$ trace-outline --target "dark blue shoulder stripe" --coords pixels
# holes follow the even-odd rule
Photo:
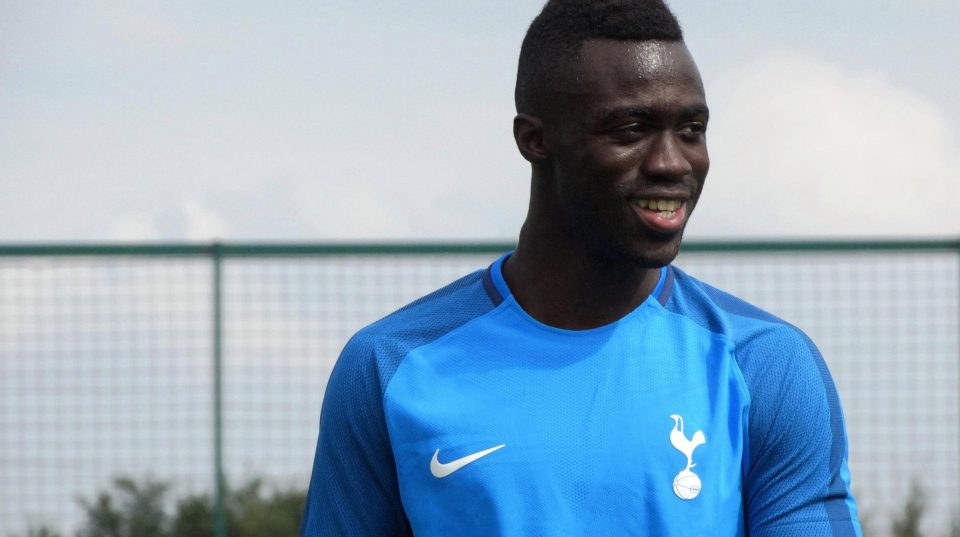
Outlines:
[[[672,266],[659,299],[666,300],[670,287],[675,291],[670,310],[685,316],[701,326],[715,333],[724,333],[733,328],[726,325],[735,319],[752,320],[787,327],[801,338],[802,344],[807,348],[816,368],[819,382],[823,388],[829,414],[829,445],[824,446],[828,451],[827,468],[828,474],[825,486],[823,507],[827,516],[833,537],[853,537],[857,535],[856,522],[850,507],[852,499],[849,484],[843,474],[847,453],[846,434],[840,402],[835,385],[823,357],[809,337],[796,327],[761,309],[685,274],[682,270],[676,269],[676,279]],[[756,377],[754,365],[744,363],[742,354],[738,354],[736,360],[752,393]],[[713,313],[710,303],[720,311]],[[765,355],[763,362],[772,358]],[[702,297],[696,291],[702,291]]]
[[[493,269],[493,264],[483,272],[482,282],[484,288],[495,308],[503,302],[503,298],[497,289],[493,281],[491,272]]]
[[[659,294],[657,298],[661,305],[665,306],[673,290],[675,275],[673,265],[668,265],[666,269],[666,276]]]
[[[842,476],[842,469],[846,455],[846,436],[841,408],[836,388],[822,355],[813,343],[805,336],[806,341],[814,357],[826,395],[830,414],[831,441],[829,465],[830,479],[827,492],[828,498],[824,506],[830,520],[831,526],[835,537],[857,537],[847,499],[850,493],[849,485]]]
[[[857,537],[847,499],[850,493],[849,486],[841,474],[847,447],[843,416],[837,391],[824,359],[818,349],[806,334],[796,327],[781,319],[748,303],[704,284],[704,289],[717,305],[730,314],[785,326],[797,332],[807,347],[818,371],[825,395],[830,416],[830,438],[828,470],[829,480],[824,508],[829,518],[834,537]]]

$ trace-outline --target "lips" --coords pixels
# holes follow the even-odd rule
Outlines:
[[[682,230],[687,216],[687,204],[686,200],[670,198],[644,198],[632,200],[631,205],[635,212],[645,224],[657,231],[668,233],[673,233]]]

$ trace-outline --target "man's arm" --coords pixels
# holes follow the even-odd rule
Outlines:
[[[321,414],[319,437],[308,496],[301,526],[301,537],[311,537],[412,535],[401,504],[394,460],[383,413],[383,400],[376,359],[372,348],[356,335],[341,354],[328,382]]]
[[[847,441],[844,421],[835,385],[819,352],[810,340],[795,328],[785,325],[764,331],[743,344],[738,350],[738,358],[751,394],[747,464],[744,470],[744,497],[747,527],[751,537],[861,537],[855,502],[850,489],[850,477],[847,465]]]

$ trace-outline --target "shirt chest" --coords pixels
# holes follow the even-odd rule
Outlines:
[[[410,356],[392,380],[384,406],[404,503],[414,527],[441,533],[462,522],[502,534],[530,534],[529,523],[549,535],[582,534],[577,528],[661,527],[660,535],[670,535],[674,526],[709,517],[736,525],[740,515],[740,461],[742,457],[742,413],[746,403],[724,346],[680,341],[657,342],[627,334],[590,341],[497,341],[495,337],[486,338],[487,346],[449,344]]]

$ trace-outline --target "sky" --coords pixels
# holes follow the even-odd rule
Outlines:
[[[519,156],[511,136],[515,65],[524,30],[543,4],[538,0],[443,1],[187,2],[0,0],[0,242],[46,241],[267,240],[514,240],[526,211],[530,166]],[[712,163],[704,195],[687,231],[692,238],[850,237],[939,237],[960,235],[960,139],[949,118],[960,118],[960,40],[956,39],[960,3],[954,0],[730,1],[671,1],[703,76],[712,116],[708,139]]]
[[[516,61],[524,31],[543,3],[539,0],[440,1],[338,0],[272,2],[232,1],[0,0],[0,243],[33,241],[382,240],[514,240],[525,215],[530,167],[518,154],[511,135]],[[672,0],[703,77],[712,114],[708,140],[713,165],[687,237],[699,239],[845,237],[960,237],[960,137],[949,118],[960,118],[959,0],[728,0],[721,2]],[[89,431],[70,427],[73,398],[54,398],[66,431]],[[889,376],[930,374],[941,380],[956,377],[934,367],[892,371]],[[301,326],[279,328],[257,319],[290,345]],[[902,413],[882,420],[914,423],[910,410],[932,406],[901,404]],[[888,315],[883,303],[875,303],[880,317],[915,322],[921,315]],[[901,397],[936,397],[945,392],[925,386]],[[919,354],[954,347],[923,338]],[[61,476],[50,466],[40,486],[56,487]],[[893,458],[901,453],[878,441],[867,446]],[[103,437],[90,437],[80,445],[96,452]],[[62,377],[51,375],[51,393],[62,393]],[[887,347],[877,343],[863,352],[886,356]],[[919,421],[937,431],[939,414]],[[3,367],[33,367],[31,361],[7,361]],[[903,464],[927,464],[930,459],[901,457]],[[66,275],[89,286],[84,270]],[[0,322],[0,334],[21,326]],[[889,370],[853,365],[882,375]],[[174,301],[178,294],[149,292]],[[953,400],[936,408],[957,408]],[[54,339],[40,331],[35,340]]]

